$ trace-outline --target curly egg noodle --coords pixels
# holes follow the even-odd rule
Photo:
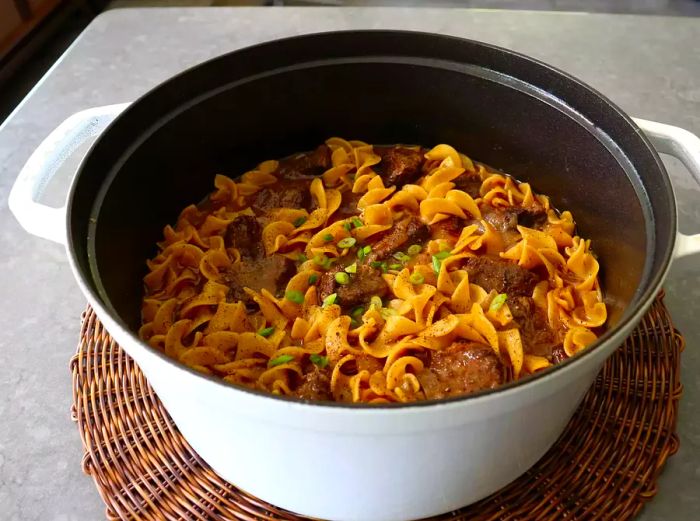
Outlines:
[[[407,146],[406,151],[421,150],[421,176],[401,186],[387,184],[378,170],[383,157],[368,143],[332,138],[325,142],[330,154],[330,166],[308,180],[310,208],[277,207],[262,215],[251,208],[252,197],[278,183],[282,161],[265,161],[236,180],[218,174],[213,181],[216,189],[204,204],[185,207],[174,226],[166,226],[158,254],[147,262],[140,334],[144,341],[185,365],[235,384],[279,394],[306,397],[299,389],[309,382],[309,374],[327,388],[317,399],[371,403],[403,402],[447,396],[481,389],[448,381],[453,369],[436,373],[439,363],[452,363],[469,379],[468,364],[489,357],[489,370],[499,367],[503,378],[480,388],[487,388],[540,371],[594,343],[607,315],[598,278],[599,264],[590,249],[590,242],[576,235],[572,213],[554,211],[547,196],[534,193],[529,185],[493,171],[442,143],[427,151]],[[245,299],[232,296],[229,275],[248,261],[247,252],[227,242],[225,233],[233,221],[243,216],[256,217],[261,224],[262,257],[294,262],[294,269],[276,293],[266,288],[243,287]],[[487,257],[499,266],[519,267],[538,276],[529,295],[518,297],[479,285],[467,266],[479,257]],[[428,238],[416,244],[406,243],[387,257],[372,257],[375,246],[407,216],[415,217],[431,231]],[[339,291],[357,284],[358,268],[375,270],[388,290],[348,309]],[[525,340],[527,324],[516,319],[515,304],[523,299],[532,304],[527,314],[542,317],[538,326],[548,334],[548,348]],[[544,216],[536,226],[514,225],[510,230],[499,229],[487,212],[532,211]],[[456,186],[462,175],[478,182],[473,196]],[[337,292],[322,297],[320,285],[324,277],[334,277]],[[345,196],[355,194],[355,215],[339,212]],[[454,234],[439,233],[441,224],[460,223]]]

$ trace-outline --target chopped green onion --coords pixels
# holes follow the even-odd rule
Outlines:
[[[353,225],[349,222],[345,222],[343,225],[343,228],[347,231],[349,232],[351,230],[352,226]]]
[[[380,315],[386,320],[388,317],[398,315],[398,313],[395,309],[391,308],[382,308],[380,311]]]
[[[328,365],[329,361],[328,357],[317,354],[313,353],[315,354],[311,354],[309,358],[312,363],[322,368],[324,368]]]
[[[357,252],[357,256],[358,260],[363,261],[366,255],[364,251],[364,248],[359,248]]]
[[[491,311],[497,311],[503,306],[507,299],[507,295],[505,293],[501,293],[494,297],[490,304],[489,309]]]
[[[315,284],[318,280],[319,276],[318,275],[314,273],[315,274],[310,275],[308,279],[308,284],[311,285]]]
[[[346,267],[344,271],[347,273],[349,273],[353,274],[357,272],[357,264],[355,263],[352,264]]]
[[[307,261],[307,257],[303,254],[299,254],[297,258],[297,261],[301,263],[305,262]]]
[[[336,300],[338,294],[334,293],[329,295],[323,300],[322,305],[323,308],[326,308],[334,304]]]
[[[424,283],[424,277],[421,273],[417,272],[415,272],[410,275],[409,279],[411,283],[415,285],[419,285]]]
[[[350,323],[351,327],[353,328],[357,328],[360,324],[360,322],[354,318],[351,318]]]
[[[355,318],[359,317],[363,315],[365,310],[364,309],[362,306],[358,306],[351,310],[351,316]]]
[[[388,267],[393,270],[399,270],[404,266],[401,264],[390,264]]]
[[[410,246],[407,250],[408,255],[412,256],[416,256],[417,255],[422,251],[422,247],[419,245],[415,244]]]
[[[350,280],[350,276],[347,273],[343,272],[337,272],[335,275],[335,279],[338,284],[344,285],[349,284]]]
[[[352,219],[352,223],[355,228],[358,228],[364,225],[364,224],[359,218],[355,217]]]
[[[268,337],[274,332],[275,328],[275,327],[272,326],[261,329],[258,333],[259,335],[264,337]]]
[[[285,298],[290,301],[297,304],[300,304],[304,302],[304,295],[301,291],[295,290],[290,290],[285,293]]]
[[[334,240],[334,238],[332,234],[328,233],[323,236],[323,240],[326,242],[330,242]]]
[[[443,260],[450,256],[451,255],[450,251],[446,250],[442,251],[440,251],[440,252],[433,255],[433,257],[440,259],[438,260]]]
[[[332,260],[325,255],[321,254],[316,254],[313,259],[314,263],[326,269],[330,268],[332,261]]]
[[[357,243],[356,239],[352,237],[348,237],[341,240],[337,243],[338,247],[343,248],[348,248],[352,247]]]
[[[372,261],[370,264],[371,267],[375,268],[379,268],[381,267],[383,263],[380,261]]]
[[[303,216],[298,218],[293,221],[293,225],[297,228],[304,224],[307,220],[307,218]]]
[[[371,253],[372,249],[370,245],[367,245],[362,248],[365,255],[369,255]]]
[[[441,261],[437,256],[433,255],[432,258],[432,264],[434,272],[437,274],[440,272],[441,265]]]
[[[380,267],[381,267],[382,272],[385,273],[387,272],[387,264],[386,262],[382,262]]]
[[[393,257],[398,260],[402,262],[406,262],[410,260],[410,257],[404,253],[399,251],[393,254]]]
[[[269,367],[273,367],[279,365],[292,361],[295,358],[291,355],[287,354],[283,354],[273,359],[269,360],[268,365]]]
[[[381,298],[378,296],[372,296],[370,300],[370,308],[373,308],[378,310],[382,308],[383,304]]]

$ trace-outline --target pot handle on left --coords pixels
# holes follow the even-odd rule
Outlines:
[[[680,160],[685,167],[700,185],[700,139],[692,133],[684,129],[670,125],[642,119],[634,118],[635,123],[641,128],[659,153],[667,154],[675,157]],[[689,235],[678,233],[674,255],[677,258],[693,254],[700,253],[700,234]]]
[[[31,234],[60,243],[66,243],[65,206],[60,208],[52,207],[36,202],[60,167],[75,151],[82,144],[89,138],[102,132],[129,104],[125,103],[87,109],[72,115],[62,123],[46,137],[29,158],[20,172],[10,192],[8,202],[10,209],[22,227]]]

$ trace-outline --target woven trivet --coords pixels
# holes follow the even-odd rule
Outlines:
[[[433,519],[486,520],[632,519],[656,493],[656,480],[667,458],[678,450],[678,440],[674,429],[682,387],[679,380],[679,358],[685,341],[673,327],[660,295],[635,331],[608,361],[556,445],[527,473],[497,493],[476,504]],[[85,451],[82,467],[92,477],[105,503],[107,519],[152,520],[298,520],[306,519],[276,508],[239,490],[216,475],[185,441],[135,363],[124,353],[104,329],[90,308],[83,315],[80,346],[70,365],[73,377],[73,417],[78,425]]]

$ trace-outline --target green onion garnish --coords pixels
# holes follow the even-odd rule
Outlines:
[[[323,240],[326,242],[330,242],[334,240],[334,238],[332,234],[328,233],[323,236]]]
[[[351,230],[352,226],[353,225],[349,222],[345,222],[343,225],[343,228],[347,231],[349,232]]]
[[[419,285],[424,283],[424,277],[421,273],[417,272],[415,272],[410,275],[409,279],[411,283],[415,285]]]
[[[318,280],[318,275],[314,273],[315,274],[310,275],[308,279],[308,284],[311,285],[315,284]]]
[[[376,268],[380,268],[382,264],[382,262],[380,261],[372,261],[370,264],[371,267]]]
[[[359,218],[355,217],[353,218],[352,219],[352,223],[355,228],[359,228],[359,227],[363,226],[363,223]]]
[[[381,298],[378,296],[372,296],[370,300],[370,308],[373,308],[378,310],[382,308],[383,304]]]
[[[338,294],[334,293],[329,295],[323,300],[322,305],[323,308],[326,308],[334,304],[336,300]]]
[[[352,237],[348,237],[341,240],[337,243],[338,247],[341,248],[349,248],[353,247],[356,243],[356,239]]]
[[[338,284],[344,285],[349,284],[350,280],[350,276],[347,273],[343,272],[337,272],[335,275],[335,279]]]
[[[288,354],[284,354],[270,360],[269,359],[268,366],[272,367],[286,363],[291,361],[295,359],[294,358],[293,356]]]
[[[434,254],[433,258],[434,257],[440,259],[438,260],[443,260],[451,255],[450,251],[446,250],[442,251],[439,251],[441,252]]]
[[[273,367],[279,365],[292,361],[295,358],[291,355],[287,354],[283,354],[273,359],[269,360],[268,365],[269,367]]]
[[[441,261],[437,256],[433,255],[432,258],[432,264],[434,272],[437,274],[440,272],[441,262]]]
[[[393,254],[393,257],[401,262],[406,262],[410,260],[410,257],[404,253],[399,251]]]
[[[354,318],[351,318],[350,323],[351,327],[353,328],[357,328],[360,324],[360,322]]]
[[[351,316],[355,318],[357,318],[363,315],[364,313],[364,308],[361,306],[359,306],[351,310]]]
[[[407,250],[408,255],[412,256],[416,256],[417,255],[422,251],[422,247],[419,245],[415,244],[410,246]]]
[[[357,272],[357,264],[355,263],[352,264],[346,267],[344,271],[347,273],[349,273],[353,274]]]
[[[490,304],[489,309],[491,311],[497,311],[503,306],[507,299],[507,295],[505,293],[501,293],[494,297]]]
[[[297,304],[300,304],[304,302],[304,295],[301,291],[295,290],[290,290],[285,293],[285,298],[290,301]]]
[[[311,354],[309,358],[312,363],[322,368],[324,368],[328,365],[329,361],[328,357],[317,354],[313,353],[315,354]]]
[[[313,259],[314,263],[326,269],[330,268],[332,261],[332,260],[325,255],[321,254],[316,254]]]
[[[390,264],[388,267],[393,270],[399,270],[404,266],[401,264]]]
[[[307,261],[307,257],[303,254],[299,254],[297,258],[297,261],[301,263],[305,262]]]
[[[275,328],[272,326],[261,329],[258,333],[259,335],[267,338],[268,337],[274,332]]]
[[[307,218],[303,216],[298,218],[293,221],[293,225],[298,228],[299,227],[304,224],[307,220]]]

